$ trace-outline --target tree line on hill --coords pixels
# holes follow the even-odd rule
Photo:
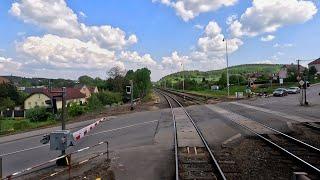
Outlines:
[[[211,85],[217,85],[222,89],[227,86],[227,78],[226,69],[218,70],[206,72],[194,71],[186,71],[172,74],[167,76],[163,78],[158,82],[161,86],[165,86],[169,88],[182,89],[184,78],[184,86],[186,90],[204,90],[211,89]],[[255,80],[255,84],[268,84],[272,78],[272,74],[277,74],[280,70],[282,66],[278,64],[274,65],[270,64],[263,65],[259,65],[242,65],[230,67],[229,72],[229,84],[236,86],[244,86],[249,84],[249,80],[250,76],[254,76]],[[311,82],[315,80],[320,78],[316,76],[317,70],[315,67],[310,67],[310,69],[306,68],[300,73]],[[287,78],[284,79],[284,82],[297,82],[298,71],[297,66],[293,66],[287,70]]]

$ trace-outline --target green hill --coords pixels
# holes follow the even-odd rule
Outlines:
[[[276,73],[280,70],[283,65],[281,64],[243,64],[245,65],[240,65],[229,67],[229,71],[230,75],[240,75],[245,77],[246,76],[250,74],[256,73],[265,74],[271,74]],[[226,72],[226,68],[222,69],[209,71],[204,72],[202,71],[187,71],[179,72],[172,74],[166,76],[160,79],[160,81],[165,81],[163,80],[172,81],[177,81],[183,77],[194,80],[199,81],[200,81],[204,78],[209,81],[218,81],[221,76],[223,72]]]

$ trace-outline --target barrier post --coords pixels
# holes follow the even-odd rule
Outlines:
[[[2,174],[3,176],[2,171],[2,157],[0,157],[0,179],[2,179]]]
[[[107,160],[109,160],[109,142],[107,142]]]
[[[69,179],[71,179],[71,167],[72,169],[71,164],[71,158],[72,154],[70,154],[69,157],[69,165],[68,163],[69,168],[68,166]]]

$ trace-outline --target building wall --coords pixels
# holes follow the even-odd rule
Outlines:
[[[50,100],[51,99],[47,96],[43,94],[39,93],[35,94],[34,94],[27,98],[24,102],[24,109],[30,109],[36,107],[36,106],[43,107],[48,106],[45,103],[46,100]]]
[[[320,72],[320,64],[316,64],[312,65],[309,65],[309,68],[313,66],[316,68],[318,73]]]
[[[80,98],[78,99],[67,100],[66,102],[66,105],[70,103],[71,105],[71,103],[75,103],[80,104],[80,100],[83,104],[84,102],[85,104],[86,100],[85,98]],[[62,108],[62,101],[58,101],[56,102],[57,104],[57,108],[60,109]]]
[[[89,89],[85,86],[83,86],[80,91],[82,93],[86,95],[86,99],[87,98],[91,97],[91,93]]]

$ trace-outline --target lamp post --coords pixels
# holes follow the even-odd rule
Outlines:
[[[229,62],[228,57],[228,46],[227,39],[224,38],[223,41],[225,42],[226,46],[226,56],[227,70],[227,84],[228,98],[230,95],[230,90],[229,85],[230,87],[229,78],[229,64],[228,60]]]

